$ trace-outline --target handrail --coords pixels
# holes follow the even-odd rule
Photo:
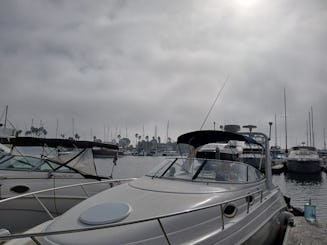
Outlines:
[[[86,192],[84,186],[89,185],[93,185],[104,184],[108,183],[111,188],[112,184],[118,182],[129,181],[136,180],[136,178],[129,178],[127,179],[114,179],[99,181],[95,181],[91,182],[74,184],[70,185],[63,186],[36,191],[11,197],[0,200],[0,204],[3,203],[14,200],[22,198],[29,196],[31,196],[36,199],[36,200],[51,219],[55,218],[51,213],[49,209],[46,206],[40,199],[36,194],[45,193],[45,192],[54,191],[61,189],[66,189],[74,187],[81,187],[82,190],[87,198],[91,196]]]
[[[62,189],[67,189],[69,188],[81,186],[82,187],[88,185],[94,185],[98,184],[111,183],[128,181],[132,181],[138,179],[136,178],[128,178],[124,179],[111,179],[107,180],[95,181],[83,183],[74,184],[70,185],[61,186],[53,188],[45,189],[37,191],[27,193],[10,197],[6,198],[0,200],[0,204],[7,201],[12,200],[18,199],[24,197],[42,193],[47,192],[54,191]]]
[[[184,214],[186,214],[211,208],[214,207],[219,207],[222,211],[223,205],[232,202],[242,199],[255,194],[260,193],[260,203],[264,202],[263,201],[263,190],[261,189],[236,198],[230,199],[223,202],[218,203],[205,206],[187,210],[180,212],[176,212],[168,214],[151,217],[144,219],[137,220],[119,223],[112,224],[98,225],[90,227],[86,227],[64,230],[54,231],[38,232],[19,234],[12,234],[8,235],[0,236],[0,241],[4,241],[21,238],[31,238],[34,242],[35,237],[41,237],[53,235],[59,235],[71,233],[76,233],[80,232],[96,230],[123,226],[140,223],[157,220],[160,225],[161,223],[160,219],[162,219]],[[168,243],[170,244],[167,233],[165,231],[163,226],[161,224],[161,228]],[[223,212],[221,212],[222,230],[224,230],[224,223]],[[249,197],[246,201],[249,202]],[[247,215],[249,212],[247,210]]]

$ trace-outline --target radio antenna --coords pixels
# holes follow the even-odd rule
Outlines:
[[[224,88],[229,79],[229,76],[227,76],[227,77],[221,88],[217,94],[217,95],[207,114],[200,128],[201,131],[206,122],[215,104]]]

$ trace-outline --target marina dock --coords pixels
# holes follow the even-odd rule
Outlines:
[[[306,221],[304,217],[294,217],[294,226],[288,226],[287,229],[284,239],[283,245],[322,245],[326,245],[327,243],[327,223],[325,222],[318,221],[318,222],[311,223],[307,221]]]

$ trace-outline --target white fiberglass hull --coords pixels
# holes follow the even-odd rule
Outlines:
[[[92,181],[84,179],[77,183],[60,187],[41,190],[31,193],[26,193],[21,196],[13,196],[9,190],[2,195],[5,199],[0,199],[0,229],[3,228],[8,230],[12,233],[22,232],[44,222],[60,215],[82,201],[93,195],[109,188],[117,184],[114,180],[100,181]]]
[[[94,206],[95,201],[101,203],[108,201],[107,198],[124,203],[129,203],[132,208],[131,213],[123,222],[132,222],[143,218],[142,222],[109,228],[92,230],[69,234],[48,236],[41,239],[42,244],[48,245],[63,244],[108,244],[108,240],[112,244],[224,244],[268,244],[273,242],[281,226],[280,215],[286,206],[282,195],[278,188],[270,190],[265,189],[265,181],[258,185],[248,185],[244,188],[238,186],[230,188],[225,186],[217,188],[205,186],[196,187],[192,183],[191,190],[181,193],[180,189],[162,180],[150,181],[144,178],[134,183],[119,186],[99,194],[79,204],[54,221],[43,231],[48,232],[60,230],[66,230],[93,227],[84,224],[78,219],[82,211]],[[228,204],[214,205],[229,200],[236,200],[227,203],[234,205],[237,211],[234,217],[227,217],[222,214],[222,207]],[[247,197],[240,197],[247,193],[253,193],[251,203],[248,207]],[[184,212],[184,213],[170,216],[166,214]],[[148,189],[151,182],[155,191]],[[191,212],[184,211],[200,208],[199,210]],[[207,207],[208,205],[212,207],[200,209],[202,207]],[[183,183],[178,186],[183,188]],[[150,218],[161,216],[162,218]],[[203,191],[205,189],[210,191]]]

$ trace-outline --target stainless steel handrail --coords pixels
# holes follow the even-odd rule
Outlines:
[[[57,187],[53,188],[45,189],[28,193],[15,196],[6,198],[0,200],[0,204],[7,201],[12,200],[13,200],[24,197],[42,193],[47,192],[70,188],[75,187],[90,185],[94,185],[108,183],[123,182],[127,181],[126,182],[135,180],[138,178],[128,178],[124,179],[112,179],[97,181],[82,183],[75,184],[62,186]]]
[[[36,200],[51,219],[55,218],[51,213],[50,211],[37,195],[38,194],[65,189],[76,187],[81,187],[82,190],[85,194],[87,198],[91,196],[86,192],[84,186],[91,185],[96,185],[109,183],[109,188],[112,187],[113,182],[114,183],[118,183],[126,181],[132,181],[137,179],[135,178],[129,178],[127,179],[114,179],[107,180],[97,181],[82,183],[75,184],[63,186],[36,191],[27,193],[3,199],[0,200],[0,204],[18,199],[27,197],[31,196],[31,198],[35,198]]]
[[[259,193],[261,197],[263,197],[263,190],[259,190],[252,192],[237,198],[230,199],[226,201],[201,207],[180,212],[176,212],[164,215],[156,216],[144,219],[112,224],[100,225],[90,227],[86,227],[74,229],[55,231],[39,232],[19,234],[12,234],[8,235],[0,236],[0,241],[4,241],[21,238],[30,238],[34,240],[38,237],[42,237],[52,235],[58,235],[88,231],[103,229],[109,228],[129,225],[134,224],[157,220],[160,225],[161,223],[160,219],[162,219],[180,215],[194,212],[207,209],[214,207],[218,207],[222,210],[223,205],[232,202],[245,198],[250,195],[253,195]],[[161,228],[169,245],[170,243],[167,233],[162,225]],[[223,230],[225,226],[224,223],[223,212],[221,212],[222,230]],[[261,203],[263,202],[263,198],[259,198]],[[249,197],[246,201],[249,202]]]

